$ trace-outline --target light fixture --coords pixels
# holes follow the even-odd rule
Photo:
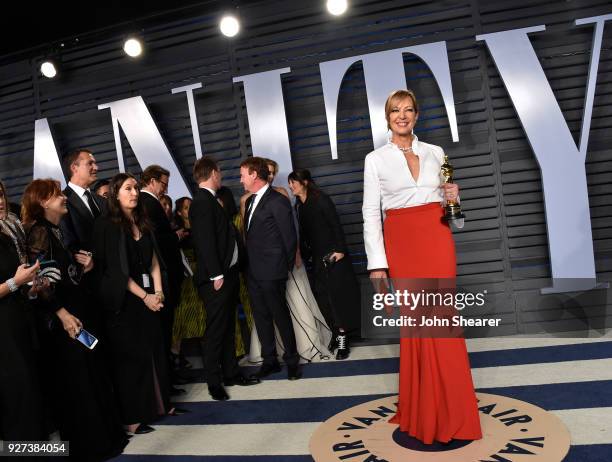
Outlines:
[[[326,5],[329,12],[333,15],[337,16],[341,15],[346,12],[347,8],[348,8],[348,4],[347,0],[328,0]]]
[[[142,45],[139,39],[134,38],[130,38],[125,41],[123,49],[128,56],[133,57],[137,57],[141,55],[142,51]]]
[[[56,76],[57,74],[57,70],[53,62],[48,60],[46,60],[41,64],[40,69],[41,72],[44,76],[48,78],[52,78]]]
[[[240,29],[240,25],[239,21],[235,17],[230,15],[225,15],[221,20],[219,26],[222,34],[228,37],[233,37],[238,34]]]

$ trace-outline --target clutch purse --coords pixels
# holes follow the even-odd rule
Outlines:
[[[335,251],[334,253],[333,251],[324,256],[322,259],[325,268],[330,268],[336,263],[336,259],[334,256]]]

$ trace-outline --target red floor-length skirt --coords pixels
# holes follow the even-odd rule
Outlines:
[[[390,422],[399,424],[401,430],[428,445],[436,441],[445,443],[452,439],[473,440],[482,438],[482,434],[466,346],[464,338],[400,338],[400,370],[398,411]],[[427,278],[454,279],[456,275],[456,260],[454,243],[449,226],[442,221],[443,209],[438,202],[425,205],[387,211],[384,226],[385,245],[390,277],[394,279]]]

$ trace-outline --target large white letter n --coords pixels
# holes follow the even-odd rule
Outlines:
[[[580,148],[577,148],[558,104],[527,34],[545,30],[545,26],[539,26],[476,36],[476,40],[485,40],[517,112],[540,167],[542,176],[553,287],[541,290],[545,293],[587,290],[596,287],[596,277],[585,163],[596,78],[602,37],[603,22],[612,16],[608,15],[588,20],[580,20],[576,23],[597,22],[594,41],[581,137]]]
[[[137,96],[99,105],[98,109],[110,109],[118,161],[119,171],[124,173],[125,169],[119,127],[121,126],[137,160],[144,170],[149,165],[156,164],[166,168],[170,173],[168,193],[173,199],[185,196],[192,197],[182,175],[162,137],[142,97]]]

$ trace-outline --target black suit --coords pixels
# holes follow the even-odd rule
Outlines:
[[[299,360],[291,318],[287,305],[285,292],[288,274],[294,267],[297,241],[291,208],[289,200],[270,186],[263,194],[250,217],[251,207],[256,195],[251,196],[246,204],[245,225],[246,244],[248,256],[248,288],[253,308],[253,314],[258,334],[261,342],[264,365],[271,365],[277,362],[274,333],[274,323],[276,323],[285,348],[284,359],[289,366],[296,366]]]
[[[61,230],[64,244],[69,251],[73,254],[81,250],[93,251],[94,245],[94,224],[98,216],[105,214],[107,210],[107,201],[93,192],[90,196],[95,203],[94,206],[89,205],[93,211],[90,211],[76,192],[68,185],[63,192],[67,199],[67,205],[68,213],[63,216],[59,225]],[[98,303],[94,295],[97,282],[92,271],[83,275],[82,284],[82,289],[86,291],[94,304]]]
[[[238,266],[235,262],[230,268],[237,246],[237,238],[235,228],[223,208],[210,191],[200,188],[196,193],[190,208],[191,235],[197,263],[195,282],[206,309],[206,328],[204,336],[205,347],[204,362],[209,387],[221,385],[221,378],[232,378],[239,374],[235,351],[235,315],[239,297],[239,289]],[[215,290],[211,278],[223,275],[223,285],[219,290]]]
[[[98,211],[90,211],[75,191],[68,185],[63,192],[67,199],[67,203],[68,213],[62,217],[60,224],[63,236],[64,243],[69,250],[74,253],[81,249],[91,251],[93,247],[93,234],[94,224]],[[106,201],[92,192],[91,196],[100,212],[106,211]]]
[[[183,277],[183,270],[178,238],[177,234],[174,232],[161,204],[157,198],[146,192],[141,192],[139,197],[152,228],[161,256],[165,263],[167,268],[167,293],[164,294],[166,298],[162,312],[162,328],[166,352],[170,351],[175,308],[179,302],[180,294],[180,289]]]
[[[159,249],[168,269],[169,283],[177,285],[178,287],[170,287],[170,291],[174,289],[175,293],[165,295],[178,299],[180,288],[180,284],[183,278],[182,261],[181,257],[178,237],[164,211],[163,207],[158,199],[152,195],[143,191],[140,195],[140,200],[153,230]]]

